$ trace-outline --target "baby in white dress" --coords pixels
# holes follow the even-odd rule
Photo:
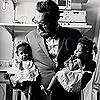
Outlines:
[[[32,84],[37,81],[37,77],[39,76],[39,71],[37,67],[35,65],[32,59],[32,53],[30,45],[25,42],[21,41],[17,43],[16,49],[16,53],[18,57],[18,59],[17,59],[13,62],[12,67],[11,66],[8,70],[8,73],[10,77],[10,82],[13,88],[23,90],[21,91],[25,94],[26,98],[26,99],[31,100],[29,99],[30,97],[29,93],[30,95],[31,93],[31,89],[28,88],[32,88]]]

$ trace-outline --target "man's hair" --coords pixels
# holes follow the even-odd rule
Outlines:
[[[44,19],[46,20],[47,17],[48,21],[50,16],[50,19],[52,19],[56,17],[57,15],[59,18],[59,14],[60,14],[58,5],[53,1],[51,0],[47,0],[45,1],[41,1],[37,2],[36,6],[36,10],[39,12],[44,13],[48,15],[48,16]],[[57,20],[58,20],[58,19],[57,18]]]

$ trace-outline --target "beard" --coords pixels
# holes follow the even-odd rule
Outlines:
[[[56,28],[52,27],[47,27],[49,26],[45,27],[41,26],[43,25],[39,25],[39,28],[41,31],[40,35],[44,38],[45,38],[53,37],[56,33],[55,30],[56,32]]]

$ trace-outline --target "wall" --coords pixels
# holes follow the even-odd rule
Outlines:
[[[23,18],[23,22],[24,20],[26,24],[27,23],[31,24],[32,23],[32,19],[35,13],[34,12],[35,8],[33,7],[35,7],[35,3],[33,2],[20,2],[19,4],[18,2],[18,7],[16,9],[16,19],[19,20],[22,18]]]
[[[34,9],[36,0],[33,1],[35,2],[32,2],[32,0],[27,1],[29,2],[25,2],[25,0],[16,0],[18,1],[16,9],[15,19],[18,20],[26,22],[24,23],[29,23],[29,24],[33,22],[31,20],[35,13],[34,14]],[[93,26],[93,27],[90,31],[86,33],[86,37],[87,35],[88,37],[93,39],[95,31],[96,17],[97,17],[98,5],[99,0],[95,0],[95,3],[94,0],[88,0],[87,4],[84,4],[82,8],[86,10],[87,12],[87,22],[88,24],[92,24]],[[0,59],[11,59],[12,55],[12,44],[11,40],[12,40],[10,35],[9,34],[5,29],[0,27]],[[6,8],[5,10],[1,9],[3,8],[2,5],[2,0],[0,0],[0,22],[11,23],[12,23],[14,15],[13,14],[13,5],[11,1],[8,1],[9,4],[6,4]]]
[[[34,0],[34,2],[30,2],[33,0],[28,0],[28,1],[27,3],[22,0],[18,0],[18,1],[15,13],[15,19],[14,17],[13,2],[12,4],[11,0],[6,0],[9,2],[7,3],[6,4],[6,8],[7,9],[3,10],[3,0],[0,0],[0,23],[13,23],[14,19],[16,20],[23,21],[26,23],[30,24],[31,23],[33,22],[31,20],[34,15],[34,7],[36,6],[34,6],[36,1]],[[7,60],[12,59],[12,48],[13,44],[12,42],[12,38],[8,31],[3,27],[0,27],[0,60],[5,60],[5,59]],[[18,34],[20,33],[16,33],[15,35],[15,37],[16,35],[15,40],[19,40],[23,39],[25,34],[24,33]],[[23,36],[22,34],[23,34],[24,34]]]
[[[88,0],[87,4],[83,5],[83,9],[86,9],[87,13],[87,23],[92,25],[92,29],[88,32],[86,33],[86,37],[87,36],[92,39],[94,38],[95,31],[96,27],[96,23],[98,10],[99,8],[100,0]]]
[[[10,35],[4,28],[0,27],[0,59],[11,59],[12,55],[12,54],[11,51],[12,53],[12,49],[11,46],[12,48],[11,36]],[[7,4],[6,10],[3,10],[3,6],[2,2],[3,4],[2,0],[0,0],[0,22],[2,23],[3,22],[12,23],[12,12],[13,14],[12,10],[13,12],[12,8],[12,4],[10,1],[9,4]]]

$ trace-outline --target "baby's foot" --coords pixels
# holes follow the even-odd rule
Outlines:
[[[50,91],[51,92],[49,89],[45,89],[43,85],[40,86],[41,90],[43,90],[46,95],[50,95]]]
[[[46,94],[46,95],[50,95],[51,91],[48,89],[45,90]]]

